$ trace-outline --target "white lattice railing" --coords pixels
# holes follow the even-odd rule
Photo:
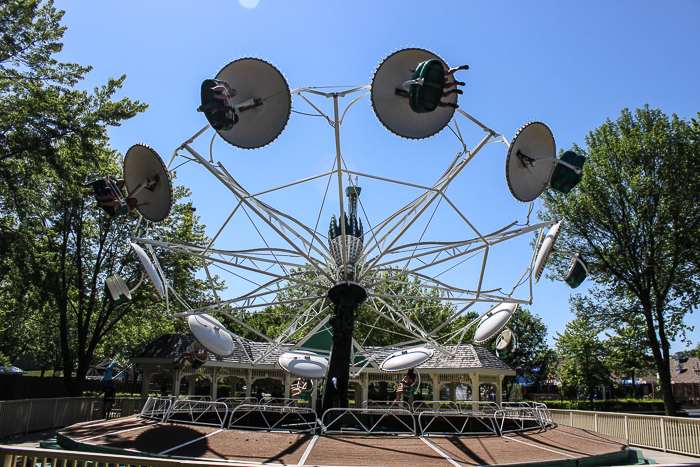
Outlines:
[[[700,419],[646,415],[549,409],[554,423],[581,428],[614,436],[628,440],[631,445],[696,456],[700,456]]]

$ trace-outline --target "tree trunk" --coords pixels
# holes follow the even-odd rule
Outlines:
[[[655,323],[651,310],[651,307],[646,304],[642,303],[643,311],[647,324],[647,333],[655,364],[658,374],[658,381],[661,387],[662,397],[666,416],[676,416],[676,411],[675,402],[672,389],[668,349],[668,343],[663,332],[663,323],[660,323],[660,328],[659,332],[661,340],[661,344],[656,334]]]

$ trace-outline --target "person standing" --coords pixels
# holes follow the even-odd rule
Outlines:
[[[116,388],[115,388],[112,380],[108,380],[106,386],[103,391],[103,418],[108,419],[112,411],[115,402],[116,396]]]

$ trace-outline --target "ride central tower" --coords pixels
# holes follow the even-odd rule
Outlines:
[[[362,189],[356,183],[345,189],[348,200],[349,214],[342,213],[339,223],[333,214],[330,225],[328,238],[330,250],[336,265],[336,282],[327,293],[334,306],[334,316],[330,320],[333,330],[333,342],[329,358],[329,363],[324,386],[322,401],[322,412],[333,407],[346,408],[348,405],[347,392],[351,360],[352,342],[354,328],[355,310],[367,299],[367,292],[361,284],[355,281],[357,277],[357,264],[362,253],[364,236],[362,223],[357,214],[357,201]]]

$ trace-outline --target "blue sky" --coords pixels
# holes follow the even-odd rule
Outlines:
[[[452,66],[467,64],[471,67],[457,77],[467,83],[459,102],[461,108],[510,140],[521,125],[533,119],[548,123],[554,134],[558,148],[569,149],[573,143],[584,144],[585,135],[608,119],[616,119],[622,109],[649,106],[688,119],[700,111],[700,34],[700,2],[598,1],[576,2],[443,2],[435,6],[413,1],[295,2],[261,0],[251,9],[233,1],[216,2],[149,1],[94,2],[58,0],[56,6],[67,11],[62,23],[67,26],[61,59],[95,67],[81,86],[90,89],[124,73],[128,76],[121,94],[150,104],[148,111],[110,132],[111,146],[123,153],[137,141],[152,145],[166,161],[177,147],[207,124],[198,112],[200,82],[217,74],[226,64],[244,55],[267,59],[284,73],[290,87],[367,85],[381,60],[396,49],[413,46],[431,49]],[[368,96],[352,107],[341,130],[341,147],[348,164],[361,171],[430,185],[460,149],[455,137],[447,130],[428,140],[406,141],[386,131],[374,116]],[[215,155],[251,193],[312,175],[331,167],[335,150],[332,129],[321,119],[293,113],[284,132],[271,146],[247,152],[214,140]],[[476,223],[486,229],[526,218],[526,209],[511,197],[504,179],[505,145],[491,145],[477,155],[453,193]],[[529,309],[543,318],[552,336],[572,318],[568,304],[570,290],[564,282],[543,279],[533,287],[534,300]],[[192,199],[203,222],[213,229],[228,214],[217,191],[203,173],[184,167],[178,173],[178,181],[194,189]],[[288,198],[272,198],[301,218],[317,216],[322,187]],[[368,206],[398,206],[411,194],[369,184],[362,197]],[[493,268],[522,273],[521,255],[529,260],[527,241],[513,254],[508,250],[493,258]],[[465,119],[457,118],[469,146],[473,146],[483,134]],[[246,242],[245,235],[227,231],[227,248]],[[295,96],[292,110],[310,113],[311,108]],[[211,129],[197,146],[206,154],[213,134]],[[333,112],[331,99],[314,100],[326,112]],[[687,315],[688,324],[700,323],[697,315]],[[700,327],[690,337],[697,344]],[[672,350],[684,348],[677,342]],[[325,210],[321,223],[327,223]]]

